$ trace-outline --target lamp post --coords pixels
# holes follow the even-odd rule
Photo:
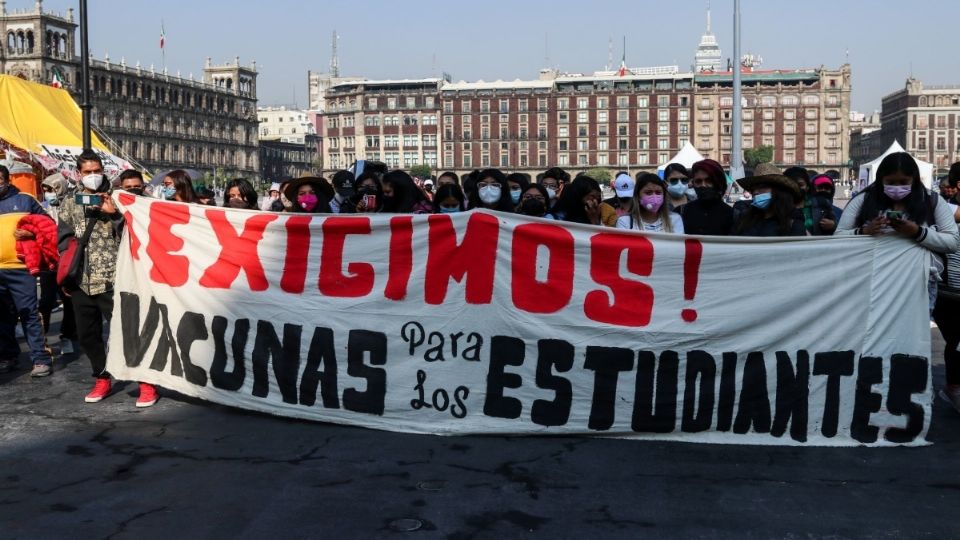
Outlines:
[[[81,58],[81,103],[80,107],[82,112],[82,131],[83,149],[88,150],[92,148],[91,143],[91,108],[89,92],[89,61],[88,38],[87,7],[87,0],[80,0],[80,4],[79,8],[80,16]]]
[[[734,0],[734,33],[733,102],[733,116],[732,120],[733,134],[732,149],[730,163],[730,178],[735,181],[744,177],[742,146],[742,107],[740,41],[740,0]]]

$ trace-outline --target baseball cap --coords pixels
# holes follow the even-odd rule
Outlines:
[[[634,193],[635,183],[634,179],[630,176],[625,174],[619,174],[616,178],[613,184],[617,197],[623,198],[628,197],[632,197]]]

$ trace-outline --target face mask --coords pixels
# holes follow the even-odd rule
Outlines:
[[[772,193],[762,193],[754,196],[751,202],[751,205],[758,208],[762,210],[768,208],[772,202]]]
[[[706,200],[715,199],[720,197],[716,189],[712,187],[702,187],[700,188],[695,188],[696,196],[697,199]]]
[[[518,204],[520,199],[521,194],[521,190],[517,189],[516,190],[512,190],[510,191],[511,195],[511,200],[514,205]]]
[[[815,193],[820,196],[829,200],[831,200],[834,198],[834,194],[828,191],[819,191]]]
[[[640,201],[642,206],[647,210],[655,213],[659,211],[663,203],[663,194],[651,194],[649,195],[642,195]]]
[[[557,194],[557,193],[555,189],[550,187],[546,187],[547,194],[549,199],[552,200],[556,198]]]
[[[315,194],[306,193],[298,196],[298,202],[301,208],[305,210],[312,210],[316,206],[318,199]]]
[[[886,196],[893,200],[898,201],[903,199],[910,195],[912,188],[911,186],[885,185],[884,188],[884,192]]]
[[[542,216],[545,212],[545,203],[537,199],[527,199],[521,204],[520,211],[522,214],[532,216]]]
[[[445,214],[456,213],[460,212],[461,211],[459,207],[445,207],[441,206],[440,208],[440,212]]]
[[[674,198],[680,198],[684,196],[687,190],[687,184],[679,182],[675,184],[670,184],[667,189],[670,196]]]
[[[168,200],[174,200],[176,193],[176,188],[173,186],[169,186],[163,188],[161,192],[163,199]]]
[[[227,204],[229,208],[238,208],[242,209],[247,208],[247,204],[245,200],[241,199],[230,199]]]
[[[498,185],[485,185],[479,189],[478,193],[481,201],[486,204],[493,204],[500,200],[501,196],[501,187]]]
[[[50,192],[45,192],[44,194],[44,198],[48,203],[52,204],[56,203],[57,199],[57,197],[56,193]]]
[[[144,189],[142,188],[130,188],[125,190],[130,193],[138,196],[142,196],[144,193]]]
[[[103,182],[104,178],[103,174],[89,174],[82,177],[81,181],[83,186],[87,189],[93,191],[97,191]]]
[[[693,201],[697,199],[697,193],[695,189],[691,187],[687,187],[684,193],[684,194],[688,200],[689,201]]]

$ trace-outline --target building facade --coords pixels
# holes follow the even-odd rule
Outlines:
[[[296,177],[317,172],[317,152],[316,135],[308,135],[303,142],[291,142],[278,139],[261,139],[259,148],[260,176],[263,182],[270,182],[279,181],[285,177]]]
[[[151,171],[182,167],[229,176],[255,177],[259,174],[256,103],[256,65],[240,66],[239,59],[216,66],[207,58],[201,81],[177,76],[138,65],[130,66],[123,60],[116,64],[105,58],[90,61],[90,90],[93,124],[111,151]],[[78,102],[80,98],[80,58],[75,54],[76,29],[72,10],[63,15],[43,11],[42,1],[37,0],[32,10],[7,11],[5,2],[0,2],[0,32],[4,37],[0,51],[0,72],[48,85],[57,76]]]
[[[331,170],[345,168],[358,159],[382,160],[391,168],[409,168],[415,165],[425,164],[434,168],[438,166],[440,99],[441,79],[418,79],[414,80],[357,81],[337,84],[328,88],[325,94],[325,111],[323,115],[323,166]]]
[[[850,112],[850,160],[854,169],[858,169],[860,165],[869,162],[883,153],[887,148],[882,147],[881,132],[880,111],[874,111],[871,115],[855,112]]]
[[[879,145],[884,151],[896,140],[914,157],[934,164],[936,175],[946,174],[951,164],[960,160],[960,86],[924,86],[921,81],[909,77],[903,88],[884,97],[881,105]]]
[[[301,110],[291,109],[280,107],[264,107],[258,108],[257,113],[259,125],[259,140],[279,140],[283,142],[304,144],[307,136],[316,134],[315,125],[309,112]]]

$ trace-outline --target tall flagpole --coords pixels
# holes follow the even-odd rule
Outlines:
[[[734,0],[734,31],[733,94],[733,116],[732,121],[733,133],[732,150],[730,162],[730,176],[734,181],[744,177],[742,146],[742,108],[740,40],[740,0]]]
[[[89,60],[88,39],[87,0],[80,0],[80,26],[81,48],[81,73],[80,77],[81,91],[82,131],[82,139],[83,149],[87,150],[91,149],[91,108],[89,92]]]

